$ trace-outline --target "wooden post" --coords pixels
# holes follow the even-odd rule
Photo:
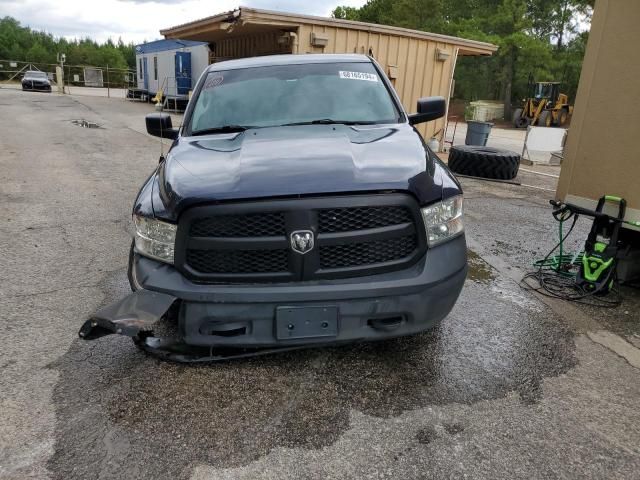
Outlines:
[[[57,88],[59,93],[64,93],[63,76],[63,67],[56,65],[56,74]]]
[[[108,98],[110,98],[110,91],[109,72],[109,68],[108,63],[106,67],[107,77],[107,86]]]

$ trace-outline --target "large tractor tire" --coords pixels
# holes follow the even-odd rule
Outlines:
[[[551,127],[553,123],[553,118],[551,112],[547,110],[546,110],[542,112],[541,113],[538,120],[538,126],[545,127]]]
[[[521,156],[514,152],[506,150],[482,146],[454,146],[450,148],[448,166],[453,172],[465,175],[492,179],[509,180],[515,178],[518,172]]]
[[[558,120],[557,125],[561,127],[565,125],[567,123],[569,114],[567,109],[565,108],[564,108],[558,112]]]
[[[524,128],[528,126],[529,124],[529,119],[525,117],[522,117],[523,109],[519,108],[520,109],[516,109],[513,115],[513,123],[514,127],[519,128]]]

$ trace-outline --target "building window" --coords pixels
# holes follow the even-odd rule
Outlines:
[[[157,56],[154,56],[153,62],[154,70],[154,80],[158,81],[158,69]]]
[[[141,57],[139,60],[139,78],[143,78],[143,62]]]

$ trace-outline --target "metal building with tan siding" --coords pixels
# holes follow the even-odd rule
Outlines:
[[[382,66],[394,85],[407,111],[413,112],[418,98],[426,96],[439,95],[449,98],[452,91],[454,70],[458,56],[469,55],[490,55],[498,48],[492,44],[443,35],[396,27],[330,18],[271,11],[242,7],[236,10],[165,29],[159,32],[167,38],[203,41],[208,42],[211,53],[210,63],[229,59],[274,54],[334,53],[358,53],[370,55]],[[426,139],[443,130],[446,119],[420,125],[419,130]]]
[[[640,3],[636,0],[596,0],[590,32],[575,102],[575,107],[568,133],[556,197],[565,201],[594,209],[599,198],[607,194],[625,198],[627,203],[626,216],[627,221],[640,222],[640,150],[638,143],[640,128],[638,113],[640,106],[640,54],[638,48],[640,41]],[[629,228],[640,232],[640,228],[624,225]],[[640,233],[636,239],[640,247]]]

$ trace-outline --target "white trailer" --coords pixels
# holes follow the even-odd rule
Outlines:
[[[141,44],[136,46],[137,88],[148,98],[154,97],[161,89],[163,97],[174,98],[187,98],[189,93],[195,85],[199,77],[209,64],[209,48],[207,42],[173,39],[165,39]]]

